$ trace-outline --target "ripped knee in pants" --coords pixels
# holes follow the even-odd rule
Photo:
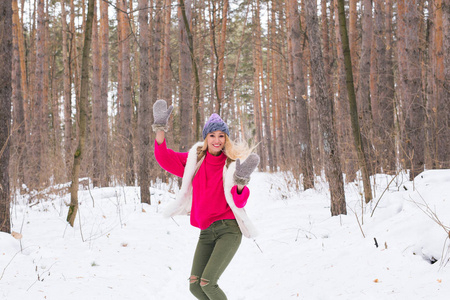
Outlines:
[[[194,284],[198,282],[199,278],[199,276],[193,275],[191,275],[189,279],[190,284]]]
[[[208,285],[210,281],[206,279],[202,278],[201,279],[200,286],[203,287]]]

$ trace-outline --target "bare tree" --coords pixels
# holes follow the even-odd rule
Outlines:
[[[367,159],[365,155],[364,148],[362,141],[358,118],[355,91],[353,83],[353,78],[351,62],[351,56],[348,37],[346,27],[346,20],[343,0],[338,0],[340,32],[344,57],[346,74],[347,90],[350,107],[350,113],[354,145],[357,153],[359,165],[361,169],[362,177],[364,188],[364,193],[366,204],[372,199],[372,195],[369,174],[367,164]]]
[[[12,99],[14,116],[13,119],[13,128],[15,128],[16,133],[13,137],[13,148],[11,156],[16,156],[16,160],[17,184],[21,185],[24,181],[24,168],[25,170],[24,161],[24,154],[26,139],[25,123],[24,100],[24,95],[22,81],[22,72],[21,63],[23,59],[20,49],[22,47],[21,42],[23,42],[23,35],[21,40],[20,36],[22,33],[18,10],[18,5],[17,0],[12,0],[13,14],[13,46],[12,85]]]
[[[151,100],[149,96],[149,37],[148,14],[148,0],[140,0],[138,5],[139,15],[139,27],[140,31],[139,40],[139,49],[140,53],[139,60],[140,83],[138,124],[138,138],[139,168],[138,170],[139,174],[138,178],[140,188],[141,202],[151,204],[150,192],[149,188],[150,184],[149,179],[150,141],[150,104]]]
[[[263,74],[262,57],[260,12],[260,1],[258,0],[254,3],[252,19],[254,28],[252,36],[254,47],[252,48],[253,58],[253,84],[254,92],[253,90],[254,119],[256,130],[256,142],[260,145],[256,148],[261,159],[259,166],[259,169],[265,171],[267,162],[265,149],[263,143],[263,127],[261,102],[263,101],[261,88],[263,85],[261,82],[261,75]]]
[[[450,0],[443,0],[443,35],[444,63],[443,92],[441,101],[442,105],[443,116],[442,123],[443,125],[442,142],[438,150],[438,156],[443,168],[450,168],[450,154],[448,150],[450,149],[450,106],[449,102],[450,96]]]
[[[192,12],[192,4],[191,0],[186,1],[180,0],[180,5],[178,9],[179,26],[180,56],[180,76],[180,90],[179,94],[180,102],[180,151],[187,151],[189,148],[192,141],[192,103],[193,99],[192,92],[192,62],[190,48],[190,42],[188,32],[190,33],[190,27]]]
[[[124,19],[122,30],[122,76],[123,108],[122,113],[123,120],[122,127],[122,139],[124,147],[125,161],[125,181],[127,185],[134,185],[135,176],[134,167],[134,153],[133,144],[132,117],[133,113],[132,104],[131,66],[130,51],[130,44],[131,30],[128,15],[125,15],[128,10],[128,6],[129,0],[122,0],[122,6],[123,21]]]
[[[344,188],[343,183],[343,177],[341,169],[339,152],[333,115],[333,103],[329,96],[327,83],[325,77],[325,72],[319,33],[319,23],[317,13],[317,5],[316,1],[307,1],[306,6],[306,21],[309,45],[311,57],[311,69],[314,81],[315,95],[319,113],[320,128],[324,146],[325,172],[330,186],[331,204],[331,215],[347,214]]]
[[[79,111],[79,130],[78,145],[74,155],[74,160],[72,172],[72,181],[70,189],[71,196],[71,200],[68,213],[67,220],[72,227],[73,227],[77,212],[78,212],[78,189],[80,169],[81,162],[85,148],[88,115],[87,102],[88,104],[89,81],[89,58],[91,45],[94,14],[94,0],[88,0],[88,10],[85,30],[85,34],[82,57],[81,74],[82,75],[80,88]]]
[[[66,18],[65,0],[61,0],[62,42],[63,67],[64,69],[63,81],[64,91],[63,95],[64,103],[64,143],[66,167],[68,171],[70,168],[70,161],[72,161],[68,158],[72,155],[71,151],[72,139],[72,108],[71,97],[72,99],[71,90],[70,65],[69,59],[68,40],[67,35],[69,34],[68,29]]]
[[[303,72],[302,71],[302,64],[305,64],[302,51],[301,28],[301,24],[300,15],[298,11],[298,5],[296,0],[289,0],[289,10],[291,14],[291,23],[290,34],[292,42],[293,71],[294,79],[294,90],[293,97],[294,105],[295,131],[298,132],[299,140],[295,147],[296,151],[300,157],[301,169],[303,173],[303,183],[304,189],[314,188],[314,173],[311,152],[311,137],[309,116],[307,100],[307,89]]]
[[[372,149],[373,135],[373,124],[371,106],[370,83],[371,58],[373,21],[372,20],[372,0],[363,0],[363,10],[361,24],[362,22],[362,41],[360,55],[358,77],[358,88],[356,96],[356,102],[359,109],[358,113],[361,121],[361,136],[364,147],[365,157],[369,174],[374,174],[375,170],[375,165],[373,162],[373,153]]]
[[[44,123],[44,71],[45,49],[45,21],[44,0],[38,0],[38,10],[36,40],[36,57],[35,82],[33,108],[33,114],[31,148],[27,154],[33,158],[32,168],[34,176],[32,176],[31,187],[35,189],[40,188],[42,172],[41,164],[42,162],[42,152],[43,148],[42,141],[42,137],[46,132],[42,130]]]
[[[97,163],[99,170],[99,182],[101,186],[107,186],[109,182],[109,173],[108,169],[109,149],[108,144],[109,140],[108,113],[108,94],[109,72],[109,29],[108,4],[104,1],[100,1],[100,11],[101,15],[100,22],[100,30],[101,60],[101,83],[100,90],[101,88],[100,99],[100,115],[101,113],[100,121],[99,144],[98,143],[99,151],[102,155]]]
[[[392,64],[392,50],[389,41],[389,37],[392,33],[387,23],[389,19],[388,15],[390,4],[382,0],[374,0],[375,8],[374,38],[375,48],[375,64],[374,66],[376,75],[375,92],[371,96],[374,137],[373,143],[376,150],[376,158],[384,172],[391,173],[395,171],[396,167],[394,115],[394,78]]]
[[[96,8],[94,12],[93,30],[92,37],[92,64],[93,68],[92,79],[92,124],[91,128],[92,132],[93,160],[93,184],[96,188],[100,186],[100,169],[101,157],[105,155],[101,152],[100,143],[100,138],[102,133],[101,128],[101,74],[102,70],[100,48],[99,33],[97,11],[97,0],[94,0]]]
[[[5,232],[9,233],[11,231],[10,214],[10,193],[9,170],[10,147],[11,117],[11,109],[12,57],[13,50],[12,45],[12,1],[0,1],[0,232]]]
[[[425,114],[423,98],[421,60],[422,62],[422,51],[420,46],[419,33],[419,26],[416,25],[421,23],[421,16],[417,6],[421,0],[410,0],[405,2],[405,13],[404,17],[406,26],[405,45],[407,67],[406,71],[407,85],[404,110],[405,118],[405,123],[406,153],[407,159],[411,161],[410,179],[412,179],[424,170],[424,164],[425,154],[424,150],[425,133],[424,129],[425,123]],[[405,0],[399,0],[400,2]]]

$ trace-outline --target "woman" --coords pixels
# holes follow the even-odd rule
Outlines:
[[[167,148],[165,141],[165,132],[168,128],[167,123],[174,106],[167,107],[167,103],[163,100],[157,100],[153,107],[154,120],[153,129],[156,133],[155,150],[155,158],[163,169],[182,178],[182,185],[175,201],[168,206],[164,212],[165,216],[171,217],[178,214],[190,214],[190,224],[201,229],[200,236],[194,256],[190,279],[190,290],[197,299],[212,300],[228,299],[217,283],[219,278],[229,264],[239,247],[243,233],[247,238],[256,236],[256,231],[247,216],[243,208],[246,203],[250,193],[246,185],[250,179],[251,174],[259,163],[259,156],[251,151],[247,146],[234,144],[229,138],[229,130],[227,124],[216,114],[212,114],[203,129],[203,142],[196,143],[188,153],[179,153]]]

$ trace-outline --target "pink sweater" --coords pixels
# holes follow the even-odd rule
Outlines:
[[[236,219],[226,200],[223,185],[223,170],[227,157],[223,153],[218,156],[214,156],[207,152],[205,158],[193,180],[193,198],[190,219],[190,224],[203,230],[209,227],[214,221],[225,219]],[[177,152],[167,148],[165,139],[160,146],[155,140],[155,158],[163,169],[179,177],[183,176],[188,154]],[[237,191],[237,186],[233,186],[231,192],[234,202],[238,208],[244,207],[247,202],[250,193],[249,189],[245,186],[239,195]]]

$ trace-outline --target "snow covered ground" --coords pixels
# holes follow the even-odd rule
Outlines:
[[[314,190],[296,192],[291,176],[281,173],[274,174],[254,173],[250,184],[251,196],[246,209],[261,233],[255,241],[244,238],[239,251],[219,282],[230,300],[337,299],[450,299],[450,253],[448,233],[450,225],[450,170],[431,170],[418,175],[414,183],[406,180],[407,176],[402,173],[391,182],[393,176],[379,175],[373,178],[375,199],[370,204],[361,206],[361,184],[353,183],[346,185],[348,215],[331,217],[327,185],[319,179]],[[14,239],[10,234],[0,233],[0,299],[14,300],[37,299],[139,299],[172,300],[194,299],[188,291],[188,279],[199,230],[190,226],[188,217],[163,218],[162,212],[169,201],[174,200],[173,188],[159,183],[152,191],[153,206],[140,204],[138,188],[121,186],[80,191],[80,211],[73,229],[65,221],[70,195],[49,191],[44,199],[33,198],[32,205],[25,205],[29,198],[17,196],[12,209],[13,230],[22,234],[22,240]],[[446,230],[432,219],[438,218]]]

